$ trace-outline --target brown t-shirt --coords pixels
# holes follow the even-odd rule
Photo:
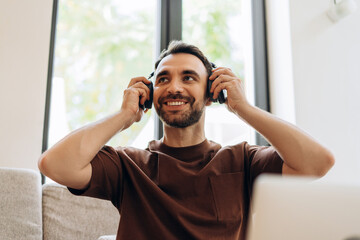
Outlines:
[[[168,239],[244,239],[249,209],[251,192],[254,179],[262,172],[281,173],[283,161],[273,147],[267,147],[251,146],[245,142],[232,146],[222,147],[216,143],[207,140],[195,146],[176,148],[170,147],[159,141],[150,142],[148,148],[144,150],[128,147],[120,147],[116,149],[106,146],[100,151],[92,161],[92,175],[89,187],[83,190],[68,189],[75,194],[110,200],[118,209],[121,216],[117,235],[117,239]]]

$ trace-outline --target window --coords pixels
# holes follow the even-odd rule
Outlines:
[[[152,71],[153,67],[156,25],[156,2],[147,0],[129,1],[125,4],[114,0],[95,1],[75,0],[63,0],[58,3],[58,16],[56,30],[56,39],[50,113],[49,136],[48,146],[51,146],[69,132],[86,124],[102,118],[121,108],[123,92],[132,77],[141,76],[146,76]],[[141,122],[134,124],[128,129],[110,140],[109,144],[114,146],[121,145],[130,145],[145,148],[148,141],[153,139],[153,119],[151,111],[145,115]]]
[[[132,77],[147,76],[153,69],[153,63],[160,51],[165,48],[170,40],[182,38],[185,42],[194,44],[200,48],[210,60],[220,66],[230,67],[244,81],[247,97],[252,104],[265,105],[256,100],[261,97],[267,106],[266,65],[266,56],[264,28],[264,2],[245,0],[223,0],[220,5],[217,0],[164,0],[150,1],[146,0],[128,1],[124,4],[115,0],[92,1],[78,0],[54,0],[51,50],[50,55],[43,146],[43,152],[70,131],[86,124],[102,118],[120,109],[123,91]],[[224,145],[237,143],[244,141],[255,143],[254,131],[223,106],[216,103],[206,109],[206,136]],[[147,113],[141,121],[112,139],[108,144],[114,146],[122,145],[145,148],[149,140],[154,139],[154,134],[162,137],[162,129],[158,127],[155,111],[153,110]],[[258,89],[265,89],[265,93],[259,93]],[[253,64],[253,57],[260,60]],[[262,88],[254,87],[260,83]],[[258,72],[264,73],[260,78]],[[258,48],[257,43],[263,46]],[[253,37],[256,41],[252,42]]]

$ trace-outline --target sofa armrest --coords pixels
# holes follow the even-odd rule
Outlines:
[[[69,239],[86,240],[99,238],[99,236],[116,234],[120,216],[118,210],[114,207],[110,201],[107,201],[93,198],[80,196],[76,196],[70,193],[66,187],[55,183],[43,185],[43,224],[44,240]]]
[[[41,188],[41,182],[40,173],[30,169],[8,168],[1,167],[0,170],[0,239],[24,239],[25,235],[27,240],[42,240]]]

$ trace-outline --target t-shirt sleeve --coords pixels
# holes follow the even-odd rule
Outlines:
[[[248,164],[250,189],[252,190],[253,183],[258,176],[263,173],[274,173],[281,174],[282,172],[283,160],[277,152],[274,147],[270,146],[262,146],[250,145],[246,144],[245,146],[247,154],[247,159],[246,163]]]
[[[116,150],[109,146],[104,146],[97,154],[91,162],[92,170],[92,174],[89,185],[86,189],[80,190],[67,187],[72,194],[86,196],[109,200],[117,207],[119,206],[121,198],[122,193],[123,173],[123,169],[120,157]]]

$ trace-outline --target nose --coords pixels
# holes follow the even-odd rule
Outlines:
[[[168,86],[167,90],[169,94],[170,93],[174,94],[177,93],[182,93],[184,91],[182,83],[179,79],[173,79]]]

